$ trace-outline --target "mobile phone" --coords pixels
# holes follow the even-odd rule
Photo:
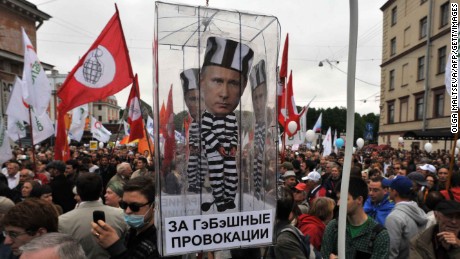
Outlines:
[[[94,211],[93,212],[93,219],[94,223],[98,224],[98,220],[101,220],[105,222],[105,215],[104,211],[96,210]]]

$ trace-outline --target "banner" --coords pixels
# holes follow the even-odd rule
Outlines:
[[[102,124],[101,122],[97,120],[92,116],[91,119],[91,133],[93,134],[92,137],[102,142],[106,143],[109,141],[111,134],[111,132],[106,129]]]
[[[88,104],[84,104],[78,107],[77,107],[72,110],[72,121],[69,130],[68,134],[70,139],[80,142],[84,132],[86,121],[86,119],[88,115]]]
[[[0,116],[0,165],[3,165],[3,163],[13,158],[13,156],[8,137],[8,135],[5,129],[4,121],[3,116]]]

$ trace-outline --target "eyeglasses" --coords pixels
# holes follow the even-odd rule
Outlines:
[[[140,209],[141,208],[152,203],[152,202],[145,203],[145,204],[127,203],[123,201],[120,201],[119,203],[120,209],[121,207],[124,211],[125,210],[129,207],[132,212],[138,212]]]
[[[7,231],[3,230],[5,231],[2,231],[2,233],[4,237],[8,236],[12,239],[16,239],[17,238],[21,235],[27,234],[30,235],[34,235],[35,233],[36,232],[29,231],[21,232]]]
[[[395,170],[400,170],[402,168],[398,167],[394,167]]]

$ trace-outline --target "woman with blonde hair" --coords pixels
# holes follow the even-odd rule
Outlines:
[[[301,230],[304,235],[309,235],[310,239],[310,243],[319,251],[321,250],[321,245],[322,239],[326,226],[333,217],[334,207],[335,209],[336,204],[334,200],[330,198],[326,197],[319,197],[314,200],[308,214],[303,214],[298,217],[297,227]]]

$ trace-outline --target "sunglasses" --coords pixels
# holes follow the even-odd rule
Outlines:
[[[144,203],[146,204],[127,203],[123,201],[120,201],[119,203],[120,209],[121,207],[124,211],[125,210],[129,207],[132,212],[138,212],[140,209],[141,208],[147,205],[149,205],[153,202]]]

